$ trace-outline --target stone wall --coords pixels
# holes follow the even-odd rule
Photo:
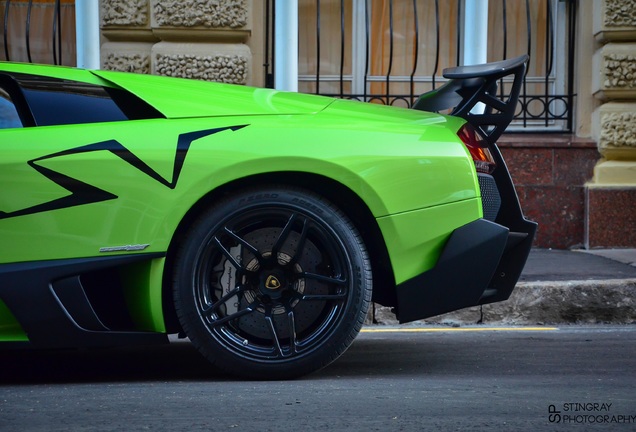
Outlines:
[[[592,116],[592,136],[598,144],[598,149],[602,158],[595,166],[593,179],[586,186],[586,212],[587,218],[586,245],[591,248],[600,247],[636,247],[636,0],[595,0],[593,30],[598,46],[593,61],[593,94],[601,103]]]
[[[592,177],[594,167],[600,156],[595,142],[588,138],[578,138],[572,135],[518,134],[503,134],[498,143],[512,177],[525,216],[539,224],[534,243],[534,247],[559,249],[582,248],[585,242],[585,216],[586,184]]]
[[[254,65],[262,64],[262,49],[258,46],[263,39],[261,21],[253,19],[255,14],[260,17],[263,5],[261,1],[239,0],[100,0],[100,17],[103,42],[101,48],[101,64],[103,69],[163,75],[238,84],[263,85],[263,71]]]

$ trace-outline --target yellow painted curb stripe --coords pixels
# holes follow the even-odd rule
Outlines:
[[[456,327],[451,327],[445,328],[363,328],[360,332],[367,333],[422,333],[445,332],[512,332],[535,331],[555,331],[560,329],[553,327]]]

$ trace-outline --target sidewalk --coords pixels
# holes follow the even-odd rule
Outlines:
[[[427,324],[464,325],[480,323],[489,324],[509,324],[530,325],[574,323],[602,323],[623,324],[636,323],[636,249],[568,250],[533,249],[518,283],[509,300],[493,304],[470,308],[417,322],[415,324]],[[392,325],[397,323],[394,316],[387,308],[377,307],[375,317],[379,324]]]

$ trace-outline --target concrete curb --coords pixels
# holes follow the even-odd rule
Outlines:
[[[554,282],[519,282],[509,300],[480,307],[473,307],[412,323],[421,324],[467,325],[479,323],[490,324],[518,324],[522,325],[551,324],[595,324],[599,323],[618,324],[636,323],[636,279],[613,279],[609,280],[589,280]],[[381,325],[394,325],[399,324],[388,307],[376,306],[375,321]]]

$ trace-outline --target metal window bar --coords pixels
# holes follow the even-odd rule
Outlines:
[[[339,21],[340,33],[337,38],[340,45],[339,58],[329,59],[334,63],[339,63],[337,70],[332,74],[321,72],[321,63],[324,59],[321,47],[321,36],[326,34],[327,20],[336,18],[325,13],[325,4],[330,2],[318,0],[304,0],[314,2],[316,17],[305,22],[315,22],[315,33],[316,70],[308,75],[301,75],[298,80],[313,84],[312,93],[369,102],[411,107],[417,97],[418,86],[425,84],[433,89],[445,81],[440,75],[442,66],[440,8],[440,0],[411,0],[408,6],[412,12],[414,21],[411,29],[396,29],[394,0],[387,0],[388,18],[388,33],[386,44],[388,55],[386,67],[381,75],[371,75],[371,12],[372,2],[365,0],[339,0]],[[534,29],[539,27],[533,21],[531,1],[525,0],[521,9],[525,11],[527,53],[531,55],[535,47],[543,50],[544,72],[539,75],[526,75],[511,131],[571,132],[573,124],[573,101],[575,96],[573,82],[576,9],[576,0],[545,0],[545,46],[539,46],[539,36]],[[355,67],[348,73],[345,67],[346,34],[352,27],[348,24],[356,19],[347,15],[346,1],[351,2],[363,1],[364,15],[364,27],[361,31],[365,40],[359,50],[363,55],[357,60],[363,63],[364,76],[356,76]],[[392,74],[395,68],[395,52],[394,39],[396,31],[413,41],[412,59],[407,63],[413,67],[404,76]],[[500,2],[502,13],[501,20],[502,58],[493,58],[494,62],[520,53],[510,53],[509,39],[511,35],[509,25],[510,2],[519,0],[490,0],[492,4]],[[455,35],[456,65],[460,65],[461,55],[463,0],[455,0]],[[418,20],[418,10],[427,3],[434,7],[434,26],[426,27]],[[419,63],[423,53],[431,55],[425,50],[434,50],[433,69],[425,73]],[[431,32],[434,42],[430,44],[431,48],[423,45],[422,38],[425,32]],[[350,83],[352,91],[356,80],[361,83],[359,92],[345,91],[345,84]],[[398,83],[408,84],[408,94],[395,90]],[[554,41],[562,34],[566,39],[560,51]],[[557,22],[556,15],[557,5],[564,8],[564,14]],[[372,91],[371,87],[378,83],[384,84],[381,93]],[[559,57],[566,59],[558,72],[555,67]],[[501,91],[505,92],[504,86],[512,85],[504,79],[500,84]],[[337,90],[332,87],[330,92],[327,83],[337,84]],[[535,91],[542,84],[543,91]],[[453,2],[444,2],[445,8]]]
[[[265,42],[264,63],[263,65],[265,69],[265,88],[274,88],[274,54],[275,56],[273,36],[274,34],[275,17],[273,0],[266,0],[265,7]]]
[[[343,76],[344,72],[345,50],[345,33],[346,29],[345,14],[345,7],[344,0],[340,0],[340,14],[341,18],[340,23],[341,28],[340,49],[340,97],[343,98],[344,96],[344,83]]]
[[[576,9],[577,5],[576,0],[569,0],[568,23],[568,40],[570,41],[568,51],[568,73],[567,92],[566,96],[567,100],[566,106],[567,110],[567,131],[573,131],[573,119],[574,117],[572,112],[574,105],[574,71],[575,57],[574,42],[576,39],[576,16],[577,12]]]
[[[527,92],[528,94],[527,87],[528,81],[527,77],[528,73],[528,68],[526,71],[526,76],[523,82],[523,89],[519,99],[521,102],[522,109],[521,110],[521,116],[523,123],[523,128],[527,127],[528,99]],[[529,0],[525,0],[526,10],[527,39],[527,52],[529,56],[532,51],[532,24],[530,16],[530,5]]]
[[[62,27],[61,20],[61,4],[60,0],[55,0],[55,8],[53,22],[52,38],[53,44],[53,64],[62,65],[62,48],[61,31]]]
[[[317,53],[316,55],[317,59],[316,74],[316,93],[320,93],[320,61],[321,57],[320,48],[319,42],[316,46]],[[317,0],[317,4],[316,9],[317,7],[316,18],[316,40],[320,41],[320,0]]]
[[[440,41],[440,26],[439,1],[435,0],[435,27],[436,39],[435,37],[436,42],[435,47],[436,45],[435,63],[431,77],[432,77],[432,89],[436,89],[436,83],[435,79],[438,73],[439,65]],[[419,45],[419,38],[418,43]]]
[[[26,29],[26,45],[27,55],[29,63],[32,63],[32,60],[30,44],[30,32],[31,16],[33,3],[32,0],[29,0],[27,8]],[[5,46],[7,42],[8,41],[5,41]]]
[[[8,21],[11,2],[10,0],[6,0],[5,3],[5,11],[3,25],[3,38],[4,44],[5,60],[9,61],[10,59],[8,47]]]
[[[61,0],[55,0],[53,12],[51,41],[52,51],[52,64],[61,65],[63,60],[62,54],[62,15]],[[4,4],[3,29],[4,60],[9,61],[20,61],[11,58],[9,46],[14,42],[19,44],[23,41],[11,41],[9,35],[10,19],[10,13],[12,5],[12,0],[5,0]],[[26,53],[26,58],[28,62],[33,63],[32,46],[32,37],[31,28],[33,12],[33,0],[29,0],[27,4],[27,8],[25,24],[24,45]]]

